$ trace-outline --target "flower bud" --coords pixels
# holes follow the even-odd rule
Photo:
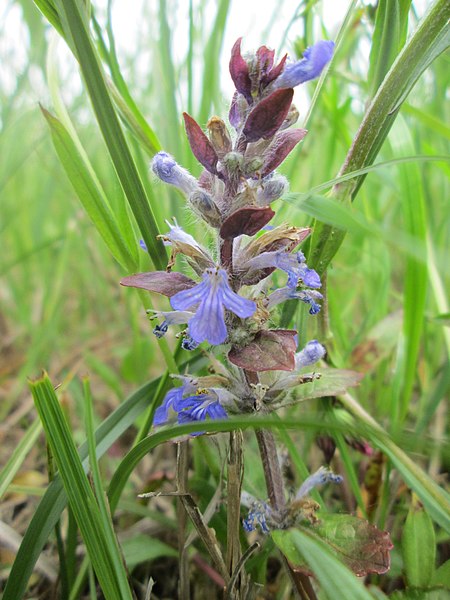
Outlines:
[[[191,194],[188,200],[190,205],[196,214],[197,214],[213,227],[220,227],[222,221],[220,211],[210,195],[206,192],[200,189],[198,189]]]
[[[216,116],[214,116],[208,121],[207,126],[210,140],[219,158],[219,159],[232,150],[232,142],[229,133],[223,120]]]
[[[243,163],[243,156],[241,153],[232,151],[228,153],[223,157],[222,161],[225,166],[229,172],[234,172],[242,169]]]
[[[250,175],[258,171],[263,167],[264,161],[261,157],[256,156],[254,157],[246,160],[245,159],[243,169],[246,176]]]
[[[288,180],[283,176],[279,175],[275,175],[262,184],[258,189],[257,194],[257,204],[261,206],[265,206],[276,200],[289,190],[289,185]]]
[[[179,165],[171,155],[165,152],[158,152],[152,160],[151,167],[154,173],[163,181],[177,187],[187,194],[189,194],[198,187],[197,180],[186,170]]]

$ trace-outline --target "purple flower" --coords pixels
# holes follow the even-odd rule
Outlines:
[[[219,419],[228,417],[227,413],[221,404],[217,395],[206,391],[206,393],[185,397],[177,403],[178,419],[179,424],[196,421],[204,421],[207,416],[213,419]]]
[[[307,287],[316,288],[321,287],[321,283],[320,278],[316,271],[307,267],[304,254],[300,251],[294,254],[283,250],[277,251],[265,252],[249,260],[244,266],[250,270],[263,269],[270,267],[275,267],[285,271],[288,275],[287,287],[292,288],[296,288],[300,279]]]
[[[284,70],[274,83],[274,88],[291,88],[319,76],[326,65],[331,59],[334,49],[334,42],[330,41],[320,41],[306,49],[301,60],[287,65]]]
[[[224,318],[224,307],[243,319],[252,316],[256,309],[256,305],[253,301],[244,298],[232,291],[228,279],[226,271],[218,268],[204,270],[202,282],[191,288],[177,293],[170,299],[172,307],[176,310],[185,310],[196,307],[195,314],[188,322],[189,332],[194,341],[200,343],[205,340],[214,345],[222,344],[227,339],[227,331]]]
[[[169,416],[169,410],[171,409],[176,410],[175,405],[176,407],[177,402],[181,400],[184,392],[184,386],[173,388],[167,392],[162,404],[156,409],[153,421],[154,426],[159,426],[164,424],[168,422]]]
[[[255,501],[251,506],[247,516],[242,522],[244,530],[247,532],[253,531],[259,526],[264,534],[268,534],[270,530],[268,526],[267,521],[270,517],[272,512],[270,507],[265,502]]]
[[[198,182],[190,173],[179,165],[171,155],[165,152],[159,152],[154,157],[151,166],[154,173],[163,181],[177,187],[187,194],[190,194],[198,188]]]
[[[315,290],[297,290],[294,288],[286,286],[278,289],[269,295],[267,308],[270,310],[273,307],[287,300],[293,299],[297,299],[310,305],[309,314],[314,315],[320,312],[320,305],[315,301],[323,299],[323,297],[321,293]]]
[[[343,477],[335,474],[326,467],[320,467],[315,473],[307,478],[303,483],[296,494],[295,499],[298,500],[309,494],[310,491],[319,485],[322,485],[329,482],[336,483],[340,483],[343,481]]]
[[[295,358],[295,366],[296,370],[314,364],[320,360],[325,355],[326,351],[324,347],[316,340],[312,340],[306,344],[306,346],[300,352],[296,353]]]
[[[169,326],[172,325],[185,324],[195,314],[188,311],[160,311],[148,310],[147,313],[154,313],[150,318],[151,320],[157,317],[164,319],[161,324],[155,326],[153,330],[154,335],[158,338],[162,338],[167,332]]]

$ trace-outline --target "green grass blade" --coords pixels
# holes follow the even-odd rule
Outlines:
[[[124,136],[109,93],[99,59],[90,36],[86,16],[77,0],[56,0],[59,15],[63,23],[67,39],[72,41],[75,51],[98,122],[120,182],[131,208],[154,265],[156,269],[164,269],[166,265],[166,254],[163,244],[157,237],[159,233],[154,215],[146,197],[145,191]]]
[[[341,171],[340,175],[363,168],[373,163],[397,116],[399,109],[422,73],[450,44],[450,30],[447,25],[450,15],[450,4],[445,0],[436,0],[432,5],[398,56],[379,88],[363,119]],[[311,265],[323,272],[339,248],[346,234],[330,226],[319,223],[314,228],[309,257]],[[353,181],[335,188],[333,194],[337,202],[347,203],[356,196],[364,180],[365,174]]]
[[[217,10],[215,21],[203,54],[205,59],[203,70],[204,77],[203,82],[202,96],[198,119],[201,126],[204,126],[210,116],[210,110],[213,104],[220,96],[220,82],[218,65],[224,36],[227,17],[230,4],[230,0],[220,0]]]
[[[20,468],[27,455],[35,443],[42,429],[40,422],[37,419],[26,432],[18,444],[14,449],[6,464],[2,469],[0,473],[0,499],[2,498],[8,487]]]
[[[125,598],[129,592],[129,587],[120,549],[113,525],[103,486],[96,454],[96,448],[94,424],[93,402],[88,378],[83,379],[83,386],[86,421],[87,441],[88,445],[89,461],[95,495],[99,510],[100,522],[102,526],[102,531],[106,540],[117,577],[120,579],[120,586]]]
[[[399,388],[400,396],[392,399],[391,424],[394,430],[400,427],[407,414],[416,377],[418,359],[424,322],[424,316],[428,289],[427,256],[427,246],[426,242],[427,228],[427,219],[425,207],[425,195],[422,183],[422,175],[417,165],[412,164],[399,167],[401,188],[400,201],[403,213],[404,231],[414,239],[417,246],[422,249],[422,259],[418,260],[414,256],[407,255],[404,279],[403,302],[403,335],[400,341],[401,347],[398,354],[401,358],[398,362],[399,378],[401,382]],[[414,150],[414,144],[409,131],[400,115],[394,127],[393,148],[396,153],[409,153]]]
[[[411,0],[380,0],[377,7],[375,26],[372,42],[369,63],[369,72],[368,79],[370,86],[370,96],[372,98],[395,59],[399,51],[405,42],[408,22],[408,12],[411,4]]]
[[[110,208],[104,192],[94,177],[91,169],[83,158],[69,132],[59,120],[54,117],[45,109],[40,108],[50,129],[54,146],[61,163],[85,210],[115,259],[125,268],[130,271],[135,270],[137,266],[135,260],[131,254],[125,241],[122,236],[114,216]]]
[[[106,600],[132,600],[132,595],[128,583],[126,572],[116,547],[112,544],[106,528],[105,523],[93,492],[89,484],[69,428],[50,380],[46,374],[40,379],[30,383],[30,388],[50,446],[51,446],[56,463],[75,518],[82,535],[93,566]]]
[[[35,564],[67,503],[67,499],[60,476],[58,474],[48,488],[36,510],[25,534],[13,565],[4,591],[3,600],[22,600]],[[161,377],[142,386],[128,398],[110,415],[101,424],[96,431],[97,458],[102,457],[114,443],[136,420],[149,407],[149,400],[154,397],[159,386]],[[87,444],[83,444],[79,450],[79,454],[86,472],[88,467],[88,455]],[[183,370],[191,363],[193,370],[198,363],[199,357],[181,366]]]

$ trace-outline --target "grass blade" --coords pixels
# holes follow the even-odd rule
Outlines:
[[[86,476],[69,428],[49,378],[46,374],[40,379],[30,383],[32,394],[62,479],[74,515],[81,532],[93,566],[106,600],[132,600],[132,596],[124,566],[117,549],[111,541],[103,516]]]
[[[98,122],[120,182],[135,217],[151,258],[156,269],[164,269],[166,265],[166,254],[163,244],[157,237],[159,233],[156,221],[146,196],[145,191],[126,141],[112,102],[98,56],[90,36],[86,17],[80,4],[74,0],[56,0],[59,15],[63,23],[67,40],[74,48]]]

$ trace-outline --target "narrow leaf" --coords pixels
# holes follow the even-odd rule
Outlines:
[[[217,167],[218,157],[214,148],[206,135],[196,121],[191,116],[186,113],[183,113],[186,131],[190,146],[194,155],[201,164],[212,174],[217,174]]]
[[[196,285],[195,281],[179,272],[153,271],[155,272],[140,273],[123,278],[119,283],[124,286],[139,288],[154,292],[170,297],[180,291],[188,289]]]

